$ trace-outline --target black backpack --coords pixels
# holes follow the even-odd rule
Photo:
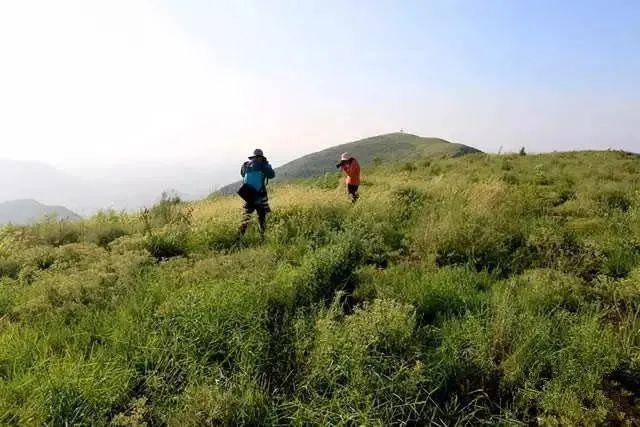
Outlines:
[[[246,202],[250,204],[254,202],[258,197],[259,195],[257,190],[256,190],[251,186],[245,183],[238,189],[237,194]]]

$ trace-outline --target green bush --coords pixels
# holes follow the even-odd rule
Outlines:
[[[95,242],[99,246],[106,248],[112,242],[121,237],[128,235],[128,232],[124,228],[116,226],[110,227],[104,227],[96,231],[95,234],[91,240]]]
[[[340,206],[324,206],[302,207],[294,206],[271,214],[268,225],[269,233],[272,237],[275,243],[282,245],[290,244],[297,241],[301,241],[311,247],[316,247],[327,243],[334,233],[342,230],[346,215],[344,207]]]
[[[12,259],[0,259],[0,277],[7,277],[15,279],[17,278],[21,268],[21,266],[16,260]]]
[[[631,201],[630,200],[625,192],[617,189],[605,189],[598,195],[600,203],[601,203],[604,209],[611,210],[616,209],[620,210],[624,212],[628,211],[631,205]]]
[[[144,209],[142,213],[142,218],[147,230],[154,227],[161,227],[169,225],[189,224],[191,221],[191,213],[188,208],[184,207],[181,200],[178,196],[172,195],[163,191],[160,201],[149,209]]]
[[[42,243],[51,246],[60,246],[65,244],[76,243],[82,240],[82,225],[78,223],[69,221],[59,220],[52,218],[32,226],[35,232],[39,237]]]
[[[85,241],[106,248],[114,241],[124,236],[130,235],[134,229],[132,222],[125,214],[112,211],[101,211],[88,221],[85,228]]]
[[[392,194],[392,202],[394,206],[394,213],[400,223],[408,222],[413,216],[417,214],[422,207],[424,202],[424,195],[417,189],[413,187],[405,187],[394,191]]]
[[[194,250],[203,249],[207,249],[219,251],[230,251],[239,245],[239,233],[237,224],[225,223],[213,221],[202,225],[194,229],[190,236],[190,245]]]
[[[603,267],[603,273],[616,278],[622,278],[627,276],[640,262],[640,254],[637,248],[621,242],[606,252],[606,260]]]
[[[439,242],[436,257],[437,264],[441,266],[450,265],[469,265],[480,271],[486,270],[502,275],[506,275],[519,272],[528,264],[527,260],[528,256],[525,245],[525,236],[518,230],[501,230],[497,228],[487,218],[478,222],[463,224]]]
[[[168,228],[158,233],[147,235],[146,247],[150,254],[157,260],[163,260],[174,257],[186,255],[188,251],[188,234],[185,230],[177,228]]]
[[[23,266],[31,266],[41,270],[45,270],[53,266],[58,257],[58,251],[54,248],[47,246],[36,246],[36,247],[26,250],[21,255],[21,262]]]

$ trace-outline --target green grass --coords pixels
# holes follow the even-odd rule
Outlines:
[[[236,234],[242,213],[239,198],[219,196],[189,204],[167,199],[139,216],[105,212],[78,223],[48,221],[29,226],[11,226],[0,229],[0,425],[217,425],[336,424],[340,425],[530,423],[557,425],[636,424],[640,421],[640,157],[618,152],[586,152],[517,156],[471,155],[437,160],[425,153],[406,163],[378,161],[363,169],[362,200],[352,206],[336,173],[273,186],[272,209],[264,242],[254,226],[242,240]]]

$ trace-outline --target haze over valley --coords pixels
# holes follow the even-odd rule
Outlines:
[[[24,199],[34,199],[45,204],[62,205],[82,215],[88,215],[102,209],[110,209],[131,211],[149,206],[158,201],[163,191],[174,192],[186,201],[204,197],[235,177],[237,167],[221,165],[208,167],[204,166],[188,166],[180,164],[160,163],[88,168],[72,168],[64,169],[38,162],[29,162],[0,159],[0,182],[10,184],[0,186],[0,202]]]

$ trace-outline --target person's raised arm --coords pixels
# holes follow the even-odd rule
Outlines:
[[[246,163],[242,163],[244,164],[242,165],[240,173],[242,177],[244,177],[246,172],[245,167],[246,169]]]
[[[275,172],[272,167],[269,163],[266,163],[265,166],[264,173],[266,178],[271,179],[275,178]]]

